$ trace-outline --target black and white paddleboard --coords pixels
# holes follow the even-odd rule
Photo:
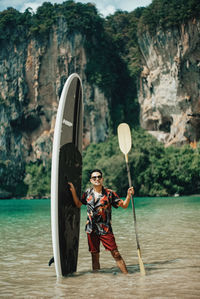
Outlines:
[[[51,218],[52,240],[55,267],[57,277],[65,276],[76,271],[77,266],[79,239],[80,221],[80,210],[75,205],[71,193],[69,189],[68,182],[72,182],[76,188],[77,194],[80,198],[81,194],[82,157],[83,106],[82,97],[82,83],[80,77],[75,73],[70,75],[65,84],[62,92],[58,108],[54,133],[52,159],[51,182]]]

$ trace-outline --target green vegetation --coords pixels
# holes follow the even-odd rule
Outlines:
[[[200,194],[200,143],[195,151],[189,146],[184,146],[180,148],[176,147],[170,147],[166,148],[153,137],[141,129],[137,130],[132,130],[132,135],[133,145],[129,155],[129,162],[133,182],[136,192],[136,196],[170,196],[176,193],[181,195]],[[104,185],[115,190],[121,196],[125,196],[128,186],[128,180],[124,156],[119,149],[118,140],[117,136],[112,136],[106,142],[97,144],[90,144],[87,149],[83,152],[83,162],[82,191],[90,186],[89,179],[89,172],[96,167],[102,170],[105,178]],[[40,161],[34,163],[30,163],[26,165],[24,182],[22,179],[22,172],[20,175],[19,181],[14,190],[14,181],[17,173],[10,174],[10,187],[6,186],[6,182],[4,178],[8,177],[4,170],[4,177],[1,172],[0,178],[2,183],[1,187],[8,191],[15,191],[15,196],[20,195],[25,197],[42,198],[50,195],[51,160],[45,165]],[[11,161],[1,161],[1,169],[7,169]]]
[[[117,84],[114,84],[113,94],[111,106],[114,116],[112,117],[114,124],[118,125],[121,121],[125,121],[129,123],[133,126],[137,125],[139,122],[139,106],[137,100],[137,87],[139,74],[141,70],[141,55],[138,44],[137,37],[137,27],[143,8],[138,8],[133,12],[129,13],[121,11],[118,11],[113,15],[108,16],[105,20],[104,25],[105,30],[110,41],[112,41],[112,46],[121,60],[121,63],[114,60],[115,69],[113,69],[112,74],[118,78]],[[114,53],[113,49],[110,53]],[[116,128],[114,125],[114,133]]]
[[[113,15],[108,16],[105,20],[105,29],[114,43],[118,53],[128,67],[129,73],[133,80],[136,85],[136,80],[141,70],[141,56],[140,51],[138,46],[137,27],[141,16],[144,10],[145,9],[141,7],[130,13],[122,11],[118,11]]]
[[[2,44],[2,42],[8,42],[12,43],[16,42],[19,43],[24,41],[26,37],[29,21],[30,23],[30,17],[31,15],[29,11],[27,10],[23,13],[18,12],[18,11],[11,7],[6,10],[0,12],[0,44]]]
[[[0,40],[9,40],[17,42],[27,34],[32,36],[41,37],[48,34],[59,18],[63,18],[67,21],[69,32],[80,32],[88,37],[95,32],[99,34],[103,25],[106,29],[114,38],[113,42],[118,45],[119,53],[123,54],[128,50],[131,42],[134,46],[137,41],[137,31],[138,21],[140,24],[140,31],[146,30],[146,26],[153,32],[157,26],[161,26],[165,28],[178,25],[190,19],[200,16],[200,4],[199,0],[153,0],[151,4],[145,8],[141,7],[129,13],[124,11],[118,11],[113,15],[111,15],[104,19],[99,15],[95,6],[91,3],[84,4],[80,3],[76,3],[72,0],[63,2],[62,4],[53,4],[49,2],[44,2],[37,10],[34,14],[31,8],[26,9],[24,13],[21,13],[10,6],[5,10],[0,12]],[[100,39],[101,35],[97,35]]]
[[[30,163],[26,165],[25,176],[24,182],[27,186],[27,191],[25,196],[36,198],[34,197],[41,198],[45,196],[45,197],[50,195],[50,189],[51,169],[51,161],[50,161],[45,165],[40,161],[39,163],[39,161],[35,163]]]
[[[144,11],[140,20],[139,29],[140,34],[148,29],[153,35],[155,33],[155,29],[159,26],[165,29],[170,27],[179,25],[185,22],[190,19],[200,16],[200,0],[186,0],[188,1],[182,0],[153,0],[151,5],[148,6]]]
[[[11,160],[0,160],[0,189],[9,192],[10,194],[14,194],[17,198],[17,196],[26,195],[27,191],[27,185],[23,182],[24,176],[24,169],[21,165],[16,163],[13,158],[12,162]]]
[[[64,4],[54,4],[54,5],[49,2],[44,2],[37,10],[34,14],[31,8],[26,9],[24,13],[21,13],[11,7],[4,11],[0,12],[0,42],[5,41],[9,41],[19,43],[22,38],[29,37],[41,38],[48,37],[48,35],[51,30],[53,25],[55,25],[59,18],[63,18],[67,21],[69,33],[79,32],[83,34],[90,34],[94,31],[98,30],[98,25],[104,21],[98,14],[95,6],[89,3],[88,4],[76,3],[70,0],[62,3]]]
[[[172,147],[166,148],[153,137],[141,129],[136,131],[134,129],[132,132],[133,147],[129,155],[129,160],[133,183],[135,187],[137,196],[168,196],[177,193],[182,195],[200,193],[200,158],[199,147],[195,150],[188,146],[185,146],[181,148]],[[128,182],[125,163],[124,156],[119,149],[117,137],[115,136],[104,143],[95,144],[91,144],[84,153],[83,164],[83,189],[88,186],[88,174],[90,170],[96,167],[102,169],[105,179],[105,185],[115,190],[121,195],[125,195],[128,186]]]

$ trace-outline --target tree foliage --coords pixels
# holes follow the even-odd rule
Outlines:
[[[132,136],[133,144],[132,149],[129,154],[129,163],[134,187],[135,187],[137,196],[168,196],[177,193],[181,195],[195,194],[200,192],[200,158],[199,147],[195,150],[188,146],[185,146],[181,148],[173,147],[166,148],[153,137],[147,133],[140,129],[138,130],[132,130]],[[121,195],[126,195],[126,191],[128,187],[128,181],[124,156],[119,149],[117,137],[115,136],[104,143],[96,144],[91,144],[84,153],[83,166],[83,188],[87,188],[89,179],[88,175],[90,170],[94,168],[102,169],[105,179],[105,185],[115,190]]]
[[[16,42],[20,43],[21,42],[25,39],[29,25],[30,17],[31,17],[31,13],[27,10],[23,13],[18,12],[18,11],[11,7],[7,8],[9,9],[0,12],[0,44],[3,42],[12,42],[10,43]]]
[[[180,148],[176,147],[170,147],[166,148],[153,137],[141,129],[137,130],[132,130],[132,148],[129,154],[129,162],[133,185],[135,188],[136,196],[171,196],[177,193],[181,195],[200,194],[200,143],[195,151],[189,146],[185,146]],[[115,190],[121,196],[126,196],[128,185],[128,179],[124,155],[119,148],[117,136],[112,136],[105,142],[97,144],[90,144],[83,153],[82,192],[90,186],[89,179],[89,174],[92,169],[97,168],[103,170],[104,180],[104,185]],[[24,190],[23,196],[32,197],[40,197],[49,196],[50,192],[50,186],[51,166],[50,161],[46,166],[39,162],[33,163],[26,164],[26,175],[23,184]]]
[[[108,16],[105,20],[105,28],[112,40],[115,45],[120,56],[125,62],[128,66],[130,74],[135,80],[141,70],[141,59],[140,51],[138,45],[137,29],[138,23],[144,9],[145,8],[141,7],[129,13],[125,11],[121,11],[119,10],[113,15]]]
[[[25,195],[27,191],[27,187],[24,183],[23,181],[24,177],[24,167],[22,167],[21,162],[13,159],[11,160],[0,160],[0,189],[9,192],[10,194],[14,194],[16,196],[21,196]]]
[[[200,0],[186,0],[188,1],[182,0],[153,0],[151,5],[148,6],[144,11],[141,18],[140,17],[139,32],[141,33],[148,29],[152,34],[155,33],[156,28],[160,26],[165,29],[171,27],[179,25],[186,22],[187,20],[198,17],[200,16]]]
[[[50,196],[50,189],[51,169],[51,165],[50,160],[47,165],[42,165],[44,164],[40,161],[35,162],[37,163],[30,163],[26,165],[25,176],[24,183],[26,184],[27,188],[26,196],[28,197],[39,198]]]

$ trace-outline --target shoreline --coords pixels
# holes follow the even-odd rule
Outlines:
[[[174,198],[176,199],[186,197],[199,197],[200,199],[200,194],[191,194],[189,195],[181,195],[177,196],[175,195],[163,196],[165,197],[160,196],[156,196],[152,197],[148,196],[135,196],[134,199],[147,198],[156,198],[154,199],[159,198],[159,199],[161,198],[165,199]],[[10,197],[4,198],[0,197],[0,200],[44,200],[49,199],[50,201],[50,194],[49,196],[37,197],[29,196],[31,197]]]

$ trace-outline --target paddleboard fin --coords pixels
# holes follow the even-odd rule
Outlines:
[[[52,257],[49,261],[48,265],[51,266],[52,263],[54,263],[54,257]]]

